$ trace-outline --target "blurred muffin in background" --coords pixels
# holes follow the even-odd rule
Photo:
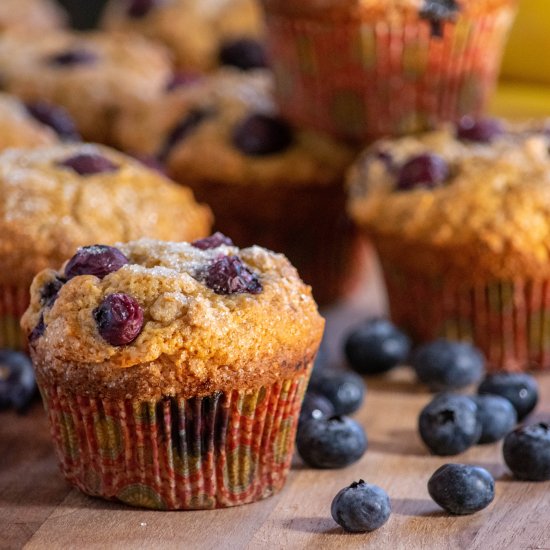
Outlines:
[[[103,19],[103,27],[108,30],[135,31],[165,44],[173,53],[176,65],[180,70],[202,72],[212,69],[220,65],[233,65],[243,69],[262,67],[266,65],[265,54],[261,40],[263,33],[260,9],[256,0],[112,0],[107,5]]]
[[[127,111],[118,121],[116,132],[117,145],[132,154],[153,155],[165,164],[170,177],[192,188],[199,200],[207,202],[213,208],[217,228],[232,239],[239,246],[246,246],[253,242],[285,254],[296,267],[304,281],[312,286],[316,301],[324,305],[333,302],[353,289],[361,266],[361,248],[355,231],[345,212],[344,174],[354,157],[354,151],[341,143],[314,132],[296,130],[279,116],[273,99],[271,74],[266,70],[244,71],[225,69],[187,85],[180,86],[152,104],[142,106],[134,112]]]
[[[53,0],[2,0],[0,3],[0,32],[15,30],[20,31],[43,31],[65,27],[67,19],[65,12],[57,2]]]
[[[169,54],[162,46],[154,44],[139,36],[108,34],[98,32],[82,33],[63,31],[56,31],[36,36],[31,40],[23,33],[10,33],[0,36],[0,64],[4,89],[27,101],[44,100],[64,107],[75,120],[78,130],[85,140],[109,143],[113,123],[120,111],[130,106],[133,102],[151,99],[163,91],[170,79],[171,69]]]
[[[101,243],[110,244],[120,240],[149,237],[171,240],[192,240],[209,234],[212,219],[209,208],[196,203],[190,190],[169,180],[135,160],[108,148],[90,144],[63,144],[30,149],[10,149],[0,154],[0,296],[0,347],[24,348],[19,327],[19,318],[27,307],[29,286],[35,274],[43,268],[60,265],[62,260],[74,254],[79,246]]]

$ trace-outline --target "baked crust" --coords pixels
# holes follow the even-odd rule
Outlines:
[[[131,263],[101,279],[88,275],[74,277],[64,284],[51,308],[41,306],[41,288],[56,276],[62,276],[64,271],[45,270],[36,277],[31,288],[31,304],[21,322],[27,334],[37,325],[42,314],[46,326],[44,334],[31,343],[31,352],[39,378],[58,384],[67,392],[118,399],[146,400],[176,394],[184,397],[208,395],[216,391],[229,391],[233,388],[254,388],[271,383],[307,366],[315,357],[322,335],[324,323],[311,296],[311,289],[302,282],[286,258],[259,247],[241,249],[225,246],[203,251],[185,243],[169,243],[144,239],[118,246]],[[145,323],[139,337],[128,346],[112,347],[100,336],[92,313],[105,296],[116,292],[131,294],[143,308]],[[239,255],[246,265],[259,276],[263,289],[259,294],[217,295],[202,282],[201,273],[211,262],[222,254]]]
[[[53,0],[2,0],[0,3],[0,32],[11,31],[15,30],[20,31],[46,31],[61,28],[65,26],[67,22],[67,17],[60,5]]]
[[[33,276],[44,268],[56,266],[73,254],[78,246],[99,243],[111,244],[120,240],[129,240],[146,236],[163,239],[194,239],[209,234],[212,218],[210,209],[196,203],[190,190],[169,180],[135,160],[106,147],[90,144],[67,144],[24,150],[10,149],[0,155],[0,284],[30,285]],[[60,161],[81,153],[101,154],[119,167],[116,171],[80,177],[74,170],[57,165]]]

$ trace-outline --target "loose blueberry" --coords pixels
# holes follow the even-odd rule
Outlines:
[[[217,294],[224,295],[228,295],[236,293],[244,293],[257,294],[261,292],[263,288],[257,274],[250,270],[242,261],[238,256],[222,256],[211,264],[207,269],[205,279],[205,284]]]
[[[27,409],[35,395],[36,391],[36,386],[34,372],[30,359],[23,353],[5,349],[0,349],[0,410],[6,409],[12,407],[19,412],[23,412]]]
[[[223,43],[220,48],[219,57],[220,63],[223,65],[233,66],[243,70],[248,70],[258,68],[263,68],[267,67],[267,61],[265,49],[259,41],[251,38],[241,38],[228,41]]]
[[[435,471],[428,482],[428,491],[433,500],[450,514],[463,515],[475,513],[485,508],[493,501],[495,494],[495,484],[492,476],[485,468],[461,464],[445,464]]]
[[[28,336],[28,340],[30,344],[31,344],[43,335],[45,331],[46,327],[44,320],[43,314],[41,314],[39,320],[37,324],[31,331]]]
[[[502,122],[497,119],[491,118],[475,119],[469,116],[464,116],[457,125],[457,137],[462,140],[483,143],[489,143],[504,133],[504,128]]]
[[[128,295],[120,293],[115,293],[107,296],[98,307],[92,313],[97,324],[98,330],[103,339],[113,346],[120,346],[129,344],[137,338],[143,328],[144,320],[143,310],[137,301],[132,297]]]
[[[550,480],[550,426],[544,422],[526,426],[522,426],[511,432],[506,436],[503,446],[503,453],[504,459],[508,467],[517,479],[528,481],[543,481]]]
[[[361,377],[354,373],[345,371],[324,369],[310,378],[309,390],[322,395],[332,403],[336,415],[342,415],[351,414],[359,409],[364,400],[365,394],[365,385]]]
[[[54,130],[60,138],[66,141],[80,141],[81,137],[77,130],[76,125],[66,110],[61,107],[54,105],[44,101],[39,100],[34,102],[30,102],[26,104],[27,110],[32,117],[43,124],[48,126]]]
[[[361,458],[367,449],[367,438],[362,426],[350,418],[342,416],[335,416],[330,418],[310,419],[302,424],[298,433],[296,442],[298,451],[303,460],[311,467],[329,469],[345,467],[355,462]]]
[[[46,283],[40,292],[40,302],[43,307],[51,307],[54,303],[57,298],[57,296],[64,283],[64,281],[57,277]]]
[[[379,528],[388,520],[391,513],[391,504],[387,493],[379,487],[360,480],[357,482],[353,482],[350,486],[343,489],[334,497],[331,506],[331,514],[333,518],[345,531],[355,533],[372,531]]]
[[[436,154],[426,153],[410,159],[399,169],[397,177],[397,189],[406,191],[414,189],[419,187],[430,188],[434,187],[444,182],[449,176],[449,168],[446,162],[443,158]]]
[[[331,417],[335,415],[334,407],[330,401],[323,396],[314,392],[308,391],[305,396],[300,413],[299,422],[300,426],[309,419],[317,419]]]
[[[538,401],[538,385],[535,379],[530,375],[523,373],[498,373],[486,377],[480,385],[478,389],[478,394],[492,394],[499,395],[509,400],[516,410],[519,422],[526,417],[535,407]]]
[[[127,14],[131,17],[136,18],[141,18],[146,16],[157,4],[157,0],[131,0],[127,10]]]
[[[462,388],[479,381],[484,371],[484,358],[480,351],[468,343],[440,339],[421,346],[412,354],[411,365],[415,371],[418,379],[429,387],[431,391],[442,391]]]
[[[477,407],[474,401],[466,396],[450,394],[439,394],[421,411],[418,424],[420,436],[428,448],[436,455],[445,456],[459,454],[478,442],[481,434],[481,426],[477,419]]]
[[[371,319],[352,330],[346,338],[344,346],[344,353],[351,368],[361,374],[376,374],[385,372],[405,361],[410,351],[410,341],[406,335],[395,327],[391,322],[385,319]]]
[[[110,160],[102,155],[91,153],[82,153],[66,159],[58,163],[59,166],[69,168],[83,176],[116,171],[119,167]]]
[[[167,136],[158,154],[158,159],[163,163],[166,161],[170,153],[176,144],[182,141],[195,131],[201,124],[203,122],[214,115],[214,111],[211,109],[196,109],[189,112],[170,132]]]
[[[233,246],[233,242],[231,239],[220,232],[216,232],[208,237],[202,239],[196,240],[191,243],[193,247],[198,248],[202,250],[212,249],[224,245]]]
[[[482,444],[495,442],[504,438],[517,424],[517,414],[515,409],[509,400],[497,395],[486,394],[486,395],[471,396],[478,408],[477,414],[478,420],[481,426],[481,435],[478,443]]]
[[[128,264],[128,258],[117,248],[105,245],[93,245],[79,248],[76,254],[70,259],[65,268],[65,275],[68,280],[79,275],[93,275],[101,279],[110,273],[117,271],[123,266]]]
[[[52,55],[48,58],[48,62],[52,65],[64,66],[85,65],[94,63],[97,59],[97,57],[95,53],[85,49],[78,48],[76,49],[70,50]]]
[[[262,156],[281,152],[287,149],[291,144],[293,140],[292,130],[288,124],[279,118],[262,114],[254,114],[243,120],[234,128],[233,135],[233,143],[240,151],[247,155],[254,156]]]

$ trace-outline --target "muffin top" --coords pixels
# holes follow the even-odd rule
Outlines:
[[[0,154],[0,261],[3,267],[0,273],[0,284],[29,284],[35,274],[43,268],[57,266],[80,246],[99,242],[110,243],[144,237],[168,239],[192,239],[208,234],[211,221],[210,209],[196,203],[190,190],[174,183],[136,161],[105,147],[89,144],[43,146],[30,150],[9,149]]]
[[[439,131],[393,140],[381,140],[367,149],[349,173],[349,209],[354,219],[377,239],[396,238],[403,243],[396,253],[414,269],[424,272],[432,267],[441,274],[442,263],[453,269],[449,276],[472,278],[507,278],[528,274],[536,278],[550,276],[550,137],[541,124],[539,130],[523,128],[508,129],[496,120],[472,121],[466,118],[458,129],[448,127]],[[424,258],[420,257],[431,247],[433,255]]]
[[[59,4],[53,0],[2,0],[0,3],[0,32],[10,30],[33,31],[31,30],[41,31],[59,28],[65,25],[66,21],[66,16]]]
[[[77,394],[123,399],[152,399],[167,395],[202,396],[238,388],[257,388],[303,368],[313,360],[322,335],[324,322],[318,313],[310,291],[285,257],[256,246],[239,250],[220,233],[193,243],[175,243],[144,239],[111,247],[98,246],[80,250],[60,271],[44,270],[34,280],[31,290],[31,303],[22,320],[22,326],[29,336],[31,351],[39,375]]]
[[[164,98],[141,106],[121,118],[115,132],[118,146],[129,152],[156,156],[167,165],[168,173],[178,181],[196,183],[219,182],[230,185],[329,185],[339,181],[353,158],[353,151],[329,138],[313,132],[295,129],[279,117],[273,97],[271,72],[260,70],[245,72],[225,69],[167,93]]]
[[[31,111],[17,98],[8,94],[0,92],[0,151],[12,147],[33,147],[52,144],[59,142],[59,138],[56,132],[49,126],[42,123],[33,116]]]
[[[89,140],[107,140],[108,128],[119,111],[138,100],[144,101],[162,92],[171,76],[171,68],[168,52],[161,46],[154,44],[139,36],[110,34],[95,32],[84,33],[58,31],[37,35],[31,40],[24,34],[10,33],[0,36],[0,65],[2,69],[2,84],[6,90],[26,100],[42,99],[65,107],[76,121],[84,137]]]
[[[244,68],[265,64],[262,47],[258,39],[262,32],[261,15],[257,0],[112,0],[107,5],[103,21],[103,27],[108,30],[135,31],[165,44],[173,53],[176,64],[181,70],[202,71],[209,70],[221,64],[232,64],[232,59]]]

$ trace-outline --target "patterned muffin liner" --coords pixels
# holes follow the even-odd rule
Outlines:
[[[0,285],[0,348],[7,348],[17,350],[27,350],[27,342],[26,337],[20,327],[20,319],[27,308],[29,304],[29,286],[4,285]]]
[[[299,412],[310,372],[310,368],[297,372],[294,377],[251,391],[219,392],[204,398],[169,397],[152,402],[116,401],[68,395],[55,386],[40,385],[62,471],[68,481],[89,495],[118,500],[130,505],[155,509],[211,509],[245,504],[265,498],[279,491],[284,484],[290,467]]]
[[[464,115],[478,115],[483,113],[495,85],[505,40],[513,18],[514,0],[510,1],[504,8],[493,8],[475,17],[466,14],[458,17],[456,23],[444,23],[443,37],[432,36],[429,22],[422,20],[414,13],[395,21],[365,12],[361,18],[342,20],[296,18],[275,13],[267,13],[268,40],[276,78],[277,96],[282,112],[296,124],[313,127],[346,139],[358,140],[373,139],[388,135],[398,135],[429,129],[443,121],[455,121]]]
[[[473,285],[449,280],[444,277],[423,277],[416,273],[410,273],[393,265],[384,264],[382,259],[390,306],[392,320],[419,342],[428,341],[438,337],[443,337],[474,342],[486,354],[488,371],[523,371],[533,369],[550,369],[550,280],[531,280],[497,281]]]

